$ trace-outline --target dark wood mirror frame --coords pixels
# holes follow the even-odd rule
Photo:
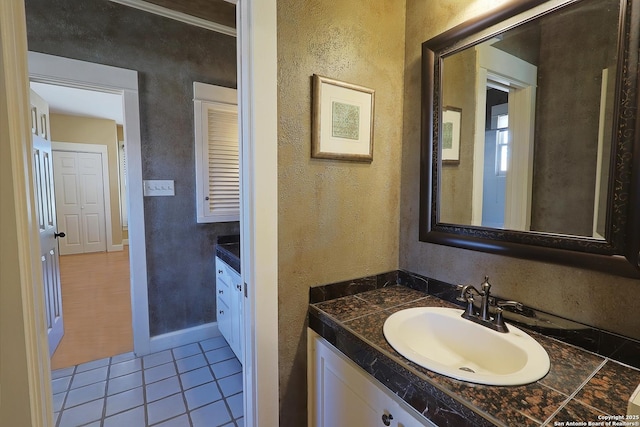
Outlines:
[[[615,139],[613,144],[611,181],[607,214],[606,239],[602,240],[576,236],[507,230],[473,226],[439,223],[439,187],[442,163],[438,156],[439,150],[441,107],[441,68],[443,53],[461,49],[461,41],[470,39],[476,34],[541,4],[547,0],[511,0],[494,10],[457,26],[423,43],[422,48],[421,184],[420,197],[420,241],[509,256],[562,264],[597,270],[626,277],[640,278],[640,132],[635,128],[640,121],[640,109],[638,105],[638,89],[640,85],[639,43],[640,37],[640,0],[620,0],[620,21],[618,27],[618,41],[619,47],[614,118]],[[576,4],[579,0],[568,3]]]

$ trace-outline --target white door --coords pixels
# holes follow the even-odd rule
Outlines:
[[[60,242],[60,253],[63,255],[90,252],[106,251],[106,233],[102,155],[97,153],[53,151],[57,217],[60,229],[66,233],[66,238]]]
[[[44,289],[47,329],[50,357],[54,352],[62,338],[64,331],[62,312],[62,301],[60,279],[58,244],[57,237],[64,237],[64,234],[57,234],[52,165],[52,159],[51,142],[37,135],[33,135],[33,155],[37,213],[40,237],[41,257]]]

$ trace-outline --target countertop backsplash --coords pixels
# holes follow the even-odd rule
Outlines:
[[[517,326],[522,327],[579,347],[640,369],[640,342],[633,339],[583,324],[529,307],[525,306],[521,312],[515,312],[507,306],[504,311],[504,316],[507,321]],[[456,299],[460,295],[455,285],[429,278],[405,271],[399,270],[372,276],[324,285],[310,288],[310,304],[324,301],[375,289],[391,286],[398,284],[427,293],[464,308],[463,304]]]

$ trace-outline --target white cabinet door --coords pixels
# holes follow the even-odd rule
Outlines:
[[[425,418],[421,417],[378,382],[313,331],[308,329],[309,342],[308,355],[309,373],[308,377],[309,387],[309,426],[314,427],[350,427],[354,426],[379,427],[391,426],[398,427],[411,427],[436,426]]]
[[[243,314],[244,293],[243,292],[243,283],[240,275],[223,261],[216,256],[216,283],[217,305],[217,320],[220,331],[223,336],[240,362],[243,363],[242,352]]]
[[[231,345],[233,335],[232,330],[232,321],[231,310],[229,305],[225,299],[218,296],[217,301],[217,321],[218,327],[222,335],[229,344]]]
[[[194,82],[195,137],[197,217],[197,223],[238,221],[240,216],[239,157],[239,141],[237,91],[233,89],[196,82]]]
[[[231,347],[238,359],[242,362],[242,334],[243,330],[242,326],[243,322],[242,315],[243,317],[243,284],[240,275],[230,268],[231,285],[232,299],[231,303],[232,305],[232,326],[233,342],[231,343]]]

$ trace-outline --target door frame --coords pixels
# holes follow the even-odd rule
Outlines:
[[[237,9],[239,82],[241,93],[242,144],[244,168],[242,180],[243,225],[242,248],[243,279],[248,285],[245,316],[252,321],[245,323],[245,368],[244,382],[245,424],[249,426],[277,427],[279,419],[278,355],[278,258],[277,169],[277,13],[276,0],[234,0]],[[0,211],[15,227],[15,240],[12,233],[0,243],[3,253],[14,251],[19,262],[2,271],[2,275],[12,280],[2,286],[0,338],[3,349],[11,348],[10,358],[2,351],[3,362],[15,361],[8,370],[0,367],[0,383],[13,391],[0,410],[3,420],[11,421],[13,425],[50,426],[52,417],[50,373],[44,320],[39,311],[43,303],[37,249],[39,245],[35,231],[30,159],[30,140],[25,0],[0,1],[0,88],[5,99],[0,100],[0,134],[8,138],[9,144],[2,148],[10,152],[10,169],[2,168],[2,199],[14,205]]]
[[[106,251],[109,252],[123,250],[123,244],[113,246],[111,211],[111,191],[109,183],[110,176],[108,166],[108,157],[107,146],[105,145],[51,141],[52,151],[82,153],[96,153],[101,154],[103,193],[103,198],[105,225]],[[56,203],[56,214],[57,212],[57,198],[54,198],[54,203]],[[55,178],[55,168],[54,170],[54,180]],[[57,227],[60,228],[60,223]]]
[[[245,425],[249,427],[279,427],[278,294],[278,128],[277,102],[278,98],[277,73],[277,0],[225,0],[236,5],[238,90],[241,150],[240,166],[241,204],[241,272],[245,288],[243,350],[243,380]]]
[[[149,354],[150,350],[150,339],[145,232],[143,198],[141,144],[138,92],[138,71],[125,69],[35,52],[28,52],[29,76],[32,81],[117,94],[122,96],[124,121],[123,126],[126,154],[129,161],[128,173],[129,185],[127,197],[129,225],[129,247],[131,286],[131,300],[134,352],[139,355]]]
[[[476,78],[475,83],[476,97],[474,131],[473,172],[473,183],[483,183],[484,169],[486,90],[489,81],[495,81],[505,87],[509,87],[509,113],[510,149],[505,195],[505,229],[528,230],[530,223],[531,197],[531,187],[533,172],[533,150],[535,105],[537,78],[537,67],[491,46],[482,44],[475,47],[476,55]],[[483,185],[473,185],[472,196],[472,226],[482,226]],[[514,177],[512,170],[526,171],[519,177]]]

